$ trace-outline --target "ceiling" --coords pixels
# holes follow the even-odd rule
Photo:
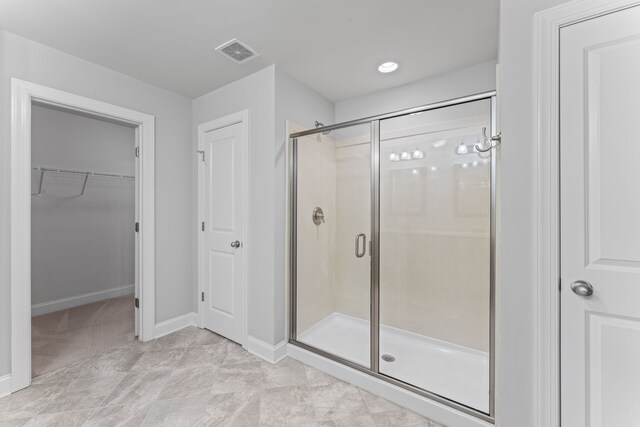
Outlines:
[[[275,63],[294,77],[334,102],[406,83],[497,58],[499,0],[54,0],[0,0],[0,28],[189,97],[194,98]],[[215,47],[235,37],[259,52],[259,57],[243,64],[237,64],[215,52]],[[399,70],[390,74],[381,74],[376,70],[380,63],[391,60],[400,63]]]

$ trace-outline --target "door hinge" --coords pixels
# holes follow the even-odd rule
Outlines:
[[[135,232],[139,232],[140,227],[139,226],[139,222],[136,222],[135,225]]]
[[[140,302],[139,298],[135,298],[134,301],[135,308],[139,308],[140,306]]]
[[[198,153],[202,155],[202,160],[204,163],[205,159],[205,151],[203,150],[197,150],[197,154]]]
[[[205,222],[202,222],[201,225],[201,230],[204,231],[205,231]]]
[[[201,301],[204,302],[204,292],[202,292],[201,295]]]
[[[135,157],[139,157],[140,155],[140,147],[138,146],[136,147],[135,148]]]

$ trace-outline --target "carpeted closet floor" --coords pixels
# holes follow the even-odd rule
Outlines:
[[[32,318],[32,376],[35,377],[91,356],[97,355],[122,346],[135,339],[134,334],[134,295],[126,295]]]

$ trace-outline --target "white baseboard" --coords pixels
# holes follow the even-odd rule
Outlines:
[[[130,285],[126,286],[120,287],[80,295],[32,305],[31,310],[32,317],[67,309],[95,302],[134,293],[134,285]]]
[[[4,397],[10,394],[11,394],[11,375],[9,374],[5,374],[7,375],[0,376],[0,398]]]
[[[398,405],[402,406],[420,414],[434,421],[447,425],[462,427],[495,427],[492,424],[456,410],[447,406],[381,380],[365,373],[341,364],[291,344],[287,344],[287,355],[292,358],[335,377],[382,397]]]
[[[285,357],[287,356],[287,341],[284,340],[278,344],[274,345],[269,344],[252,336],[248,336],[245,349],[251,353],[273,364],[277,363]]]
[[[198,316],[196,312],[191,312],[184,315],[173,318],[156,324],[155,327],[155,337],[156,339],[189,326],[198,326]]]

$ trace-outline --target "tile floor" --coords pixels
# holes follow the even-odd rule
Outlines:
[[[34,377],[32,386],[0,400],[0,426],[179,426],[441,426],[418,415],[291,359],[285,359],[274,366],[250,354],[236,344],[208,331],[190,327],[148,343],[131,341],[120,348],[94,355]]]
[[[114,349],[134,340],[134,296],[132,294],[80,306],[32,318],[32,375],[36,376],[52,370],[100,353]]]

